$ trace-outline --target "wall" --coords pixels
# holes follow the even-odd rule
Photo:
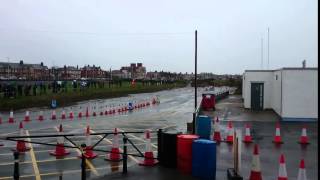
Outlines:
[[[283,109],[281,114],[283,118],[318,118],[318,70],[283,70],[283,90],[282,88],[283,94]]]
[[[251,83],[254,82],[259,82],[264,83],[264,109],[270,109],[271,107],[271,101],[273,86],[272,87],[273,76],[273,72],[271,71],[246,71],[245,74],[244,85],[243,89],[244,105],[245,108],[251,108]]]

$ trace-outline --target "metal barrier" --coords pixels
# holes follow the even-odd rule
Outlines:
[[[158,159],[158,157],[152,158],[146,157],[128,137],[127,134],[133,134],[131,133],[139,134],[146,133],[143,131],[126,131],[118,133],[123,135],[123,152],[113,152],[108,150],[96,149],[94,148],[98,145],[110,134],[117,134],[114,132],[110,132],[92,133],[89,135],[98,135],[103,136],[92,146],[92,150],[95,151],[100,152],[121,154],[122,156],[123,168],[121,173],[126,174],[128,170],[127,167],[127,160],[128,156],[141,157],[147,159]],[[27,143],[44,145],[51,146],[55,146],[58,144],[53,144],[34,141],[31,141],[31,139],[35,139],[53,137],[63,137],[70,142],[72,146],[67,145],[63,145],[63,147],[68,148],[75,148],[80,150],[81,154],[81,179],[84,180],[86,179],[86,158],[84,154],[84,149],[86,148],[86,144],[77,145],[77,144],[69,138],[72,137],[85,136],[82,134],[56,134],[52,135],[50,134],[48,135],[43,135],[21,136],[14,136],[0,137],[0,139],[11,141],[18,141]],[[13,156],[14,154],[14,164],[13,179],[16,180],[20,179],[19,168],[19,152],[14,151]],[[129,142],[132,146],[138,153],[138,154],[127,153],[127,145]],[[150,133],[157,133],[157,136],[161,135],[162,129],[157,130],[159,131],[150,131]],[[29,137],[30,141],[24,139]],[[159,150],[159,145],[158,148]]]

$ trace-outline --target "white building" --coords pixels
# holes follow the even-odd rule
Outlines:
[[[242,96],[244,100],[244,107],[249,109],[256,110],[272,109],[285,121],[318,121],[318,68],[283,68],[276,70],[246,70],[243,75],[243,92]]]

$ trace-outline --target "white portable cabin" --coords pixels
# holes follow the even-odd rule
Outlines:
[[[253,110],[259,110],[272,109],[285,121],[318,121],[318,68],[283,68],[276,70],[246,70],[243,75],[243,92],[242,96],[244,100],[244,107]]]

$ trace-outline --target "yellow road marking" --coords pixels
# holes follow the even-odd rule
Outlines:
[[[30,154],[31,158],[34,171],[34,172],[36,176],[36,180],[41,180],[40,174],[38,166],[35,155],[32,144],[30,143],[29,142],[30,150]],[[26,135],[29,136],[30,136],[29,132],[30,131],[26,130]],[[31,141],[30,138],[27,138],[28,141]]]
[[[93,172],[96,176],[99,176],[99,174],[96,169],[90,161],[86,159],[86,163],[88,166]],[[81,151],[78,149],[76,149],[76,152],[80,155],[81,155]],[[58,131],[60,130],[56,127],[55,126],[56,131]],[[68,141],[69,144],[72,145],[72,143]]]
[[[147,142],[145,140],[136,136],[131,134],[127,134],[127,135],[139,140],[143,142]],[[152,143],[151,142],[151,146],[154,146],[152,147],[157,148],[157,146]],[[123,131],[121,129],[118,130]]]

